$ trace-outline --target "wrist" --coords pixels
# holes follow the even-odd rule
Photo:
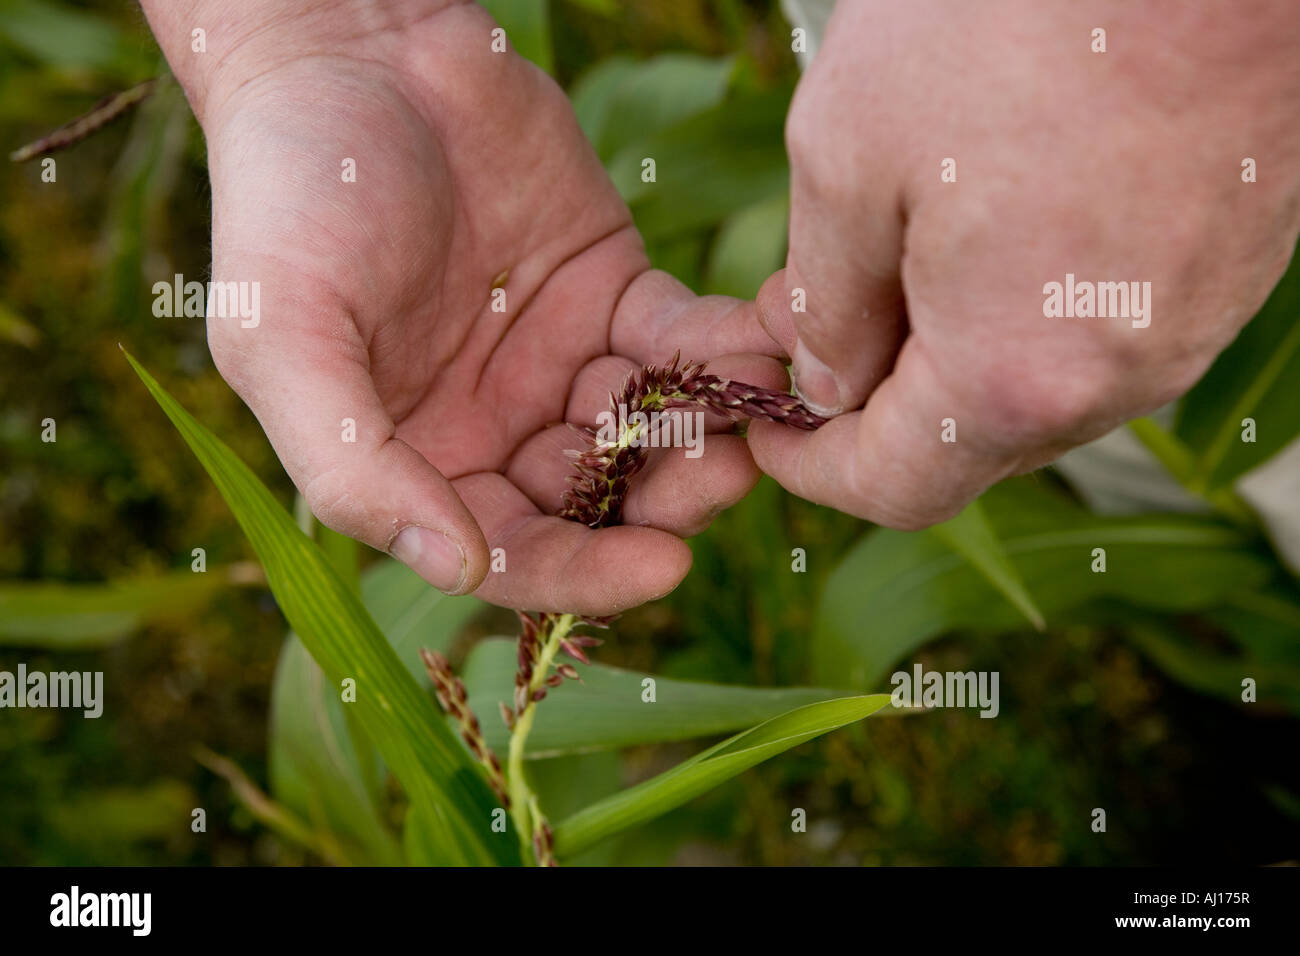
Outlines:
[[[185,92],[200,125],[205,127],[211,108],[253,78],[271,71],[282,65],[305,56],[343,54],[364,39],[391,32],[394,36],[411,24],[457,4],[457,0],[141,0],[151,28],[175,76]]]

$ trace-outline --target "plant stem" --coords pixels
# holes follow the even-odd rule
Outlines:
[[[536,823],[533,810],[537,800],[528,785],[524,773],[524,754],[526,741],[533,724],[538,702],[532,699],[533,693],[544,686],[554,659],[563,641],[576,622],[573,613],[556,616],[546,615],[541,620],[550,627],[542,640],[542,647],[529,682],[527,703],[517,716],[510,737],[507,765],[511,802],[511,811],[525,854],[531,853],[532,837]]]
[[[1249,505],[1229,486],[1213,489],[1208,488],[1203,474],[1199,472],[1191,452],[1184,443],[1149,417],[1129,421],[1129,429],[1138,439],[1161,463],[1175,480],[1189,493],[1210,505],[1214,510],[1237,525],[1250,528],[1258,526],[1258,519]]]
[[[87,113],[58,128],[49,134],[10,153],[9,157],[12,162],[19,163],[66,148],[86,138],[141,103],[152,94],[161,79],[155,77],[124,91],[103,98]]]

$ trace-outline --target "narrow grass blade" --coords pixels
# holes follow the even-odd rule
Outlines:
[[[561,822],[555,831],[555,849],[561,857],[577,853],[606,837],[664,814],[751,767],[801,743],[873,714],[891,701],[888,693],[826,701],[801,707],[764,722],[713,747],[658,776],[590,806]]]
[[[463,864],[517,862],[517,837],[492,833],[491,824],[495,801],[479,769],[453,735],[433,703],[407,671],[357,597],[340,578],[318,546],[304,534],[266,488],[232,452],[169,396],[128,353],[127,359],[213,479],[263,563],[270,586],[287,620],[335,688],[347,677],[355,681],[354,716],[408,792],[413,804],[423,805],[440,841],[441,860]]]

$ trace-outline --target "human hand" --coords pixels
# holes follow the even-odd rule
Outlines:
[[[1194,6],[1173,2],[1059,5],[1013,0],[977,4],[940,0],[905,4],[840,0],[822,46],[797,91],[786,126],[793,175],[788,267],[768,280],[759,296],[760,318],[793,360],[796,389],[818,412],[848,412],[813,434],[757,422],[748,432],[758,466],[804,497],[895,528],[919,528],[945,519],[1004,476],[1030,470],[1185,392],[1256,311],[1286,267],[1300,228],[1300,127],[1293,118],[1300,87],[1300,38],[1292,5],[1282,0]],[[1146,317],[1047,318],[1045,286],[1069,275],[1081,282],[1150,282]],[[1108,52],[1091,51],[1096,26],[1107,30]],[[1255,159],[1259,181],[1243,182],[1244,158]],[[806,312],[791,311],[795,289],[805,290]],[[940,179],[948,158],[955,160],[956,182]]]
[[[213,195],[213,279],[260,281],[262,319],[256,328],[210,316],[209,343],[218,368],[258,417],[290,475],[322,522],[401,559],[441,589],[525,609],[603,615],[662,596],[685,576],[691,555],[679,536],[693,534],[752,487],[758,474],[741,437],[711,433],[702,458],[689,462],[681,448],[657,451],[627,500],[624,527],[595,530],[555,517],[571,466],[562,450],[580,445],[564,422],[592,425],[630,369],[681,352],[691,359],[715,359],[719,352],[776,351],[732,299],[697,299],[668,275],[651,270],[628,212],[585,139],[562,92],[545,74],[514,54],[491,52],[492,19],[471,3],[318,3],[263,22],[265,4],[222,13],[223,34],[208,33],[208,47],[227,53],[200,71],[187,65],[189,30],[203,18],[159,3],[149,10],[156,34],[180,37],[168,51],[207,135]],[[716,360],[710,370],[767,385],[785,380],[778,362],[752,354]],[[489,571],[489,547],[504,549],[506,572]],[[505,289],[505,312],[492,311],[494,284]],[[356,182],[343,182],[340,164],[355,159]],[[343,440],[343,420],[355,421],[355,443]]]

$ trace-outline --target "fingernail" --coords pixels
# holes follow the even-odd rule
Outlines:
[[[822,416],[831,417],[842,413],[844,409],[837,380],[833,372],[811,352],[801,340],[796,340],[792,358],[792,390],[812,411]]]
[[[400,532],[390,545],[389,552],[395,558],[410,567],[426,580],[442,591],[449,594],[459,593],[464,583],[467,572],[467,563],[463,551],[447,534],[418,526],[409,526]]]

